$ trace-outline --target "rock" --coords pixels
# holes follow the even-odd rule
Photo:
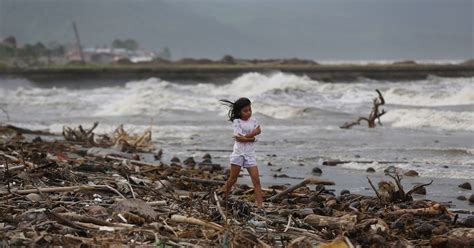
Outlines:
[[[122,200],[116,201],[114,205],[112,205],[112,209],[117,212],[131,212],[145,218],[146,219],[151,221],[155,220],[158,216],[158,214],[152,207],[142,200],[138,199],[124,199],[126,200]]]
[[[170,162],[175,163],[180,163],[180,159],[178,157],[174,156],[173,156],[171,160],[170,161]]]
[[[375,169],[371,167],[370,167],[366,169],[366,172],[371,173],[375,173]]]
[[[446,169],[450,167],[446,165],[443,165],[445,166],[441,166]]]
[[[135,160],[140,161],[140,156],[137,154],[133,154],[132,156],[132,160]]]
[[[276,174],[272,177],[279,178],[289,178],[289,176],[285,174]]]
[[[335,160],[328,160],[323,162],[323,165],[328,166],[336,166],[336,165],[341,163],[341,161],[337,159]]]
[[[350,194],[350,191],[345,189],[346,190],[342,190],[340,193],[341,197],[343,195]]]
[[[207,154],[203,155],[202,159],[205,160],[211,160],[212,158],[210,154],[209,153],[205,153]]]
[[[470,183],[466,182],[464,183],[459,185],[458,187],[461,188],[468,190],[471,190],[472,188]]]
[[[316,167],[312,169],[312,173],[318,175],[318,176],[322,174],[322,170],[318,167]]]
[[[316,186],[315,190],[318,191],[325,191],[326,190],[324,185],[316,185]]]
[[[455,199],[462,201],[466,201],[468,199],[464,196],[459,196]]]
[[[468,239],[472,246],[473,244],[474,246],[474,229],[472,228],[455,228],[451,230],[450,230],[448,234],[448,237],[450,237],[462,240],[468,241]]]
[[[474,204],[474,194],[471,194],[470,198],[469,196],[469,202],[472,204]]]
[[[274,165],[270,162],[268,162],[267,164],[268,166],[272,166]]]
[[[188,157],[187,159],[183,161],[183,164],[189,167],[194,167],[196,164],[196,162],[193,157]]]
[[[393,229],[398,229],[403,230],[405,226],[405,225],[400,219],[400,218],[398,219],[391,223],[391,224],[390,228]]]
[[[162,149],[161,149],[156,153],[154,153],[154,159],[158,161],[161,160],[163,153]]]
[[[465,227],[472,228],[474,228],[474,216],[470,216],[466,218],[462,223]]]
[[[360,158],[361,156],[357,154],[356,153],[355,158]]]
[[[204,159],[200,164],[199,162],[199,166],[202,166],[209,165],[213,164],[211,160],[212,159],[206,158],[208,159]]]
[[[376,234],[375,234],[371,236],[370,239],[369,238],[371,244],[376,244],[376,246],[383,246],[381,245],[386,244],[386,240],[383,236]]]
[[[35,143],[38,142],[36,143],[43,142],[42,138],[39,136],[35,137],[32,141],[34,143]]]
[[[35,202],[41,201],[42,199],[41,195],[35,193],[31,193],[27,195],[26,194],[26,199],[27,197],[30,201]]]
[[[104,216],[108,214],[107,209],[101,206],[95,205],[90,206],[86,207],[86,212],[87,210],[88,215],[95,216]]]
[[[435,227],[434,225],[426,223],[423,223],[414,229],[415,233],[419,235],[424,235],[429,236],[431,235],[433,230]]]
[[[404,173],[405,176],[414,177],[419,176],[419,173],[417,171],[413,170],[410,170]]]
[[[433,236],[430,241],[430,246],[434,248],[437,248],[448,247],[448,237],[442,236]]]
[[[300,166],[305,166],[305,164],[301,163],[297,164]]]
[[[422,195],[426,195],[427,193],[426,189],[425,187],[421,187],[419,188],[414,191],[413,192],[413,193]]]
[[[432,234],[435,235],[441,235],[446,233],[450,230],[445,225],[441,225],[441,226],[436,227],[432,230]]]

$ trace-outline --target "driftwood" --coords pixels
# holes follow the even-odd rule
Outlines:
[[[120,125],[113,133],[112,144],[120,147],[122,151],[133,152],[139,151],[144,149],[151,150],[153,146],[151,144],[152,135],[151,128],[148,128],[141,136],[132,135],[125,131],[123,125]]]
[[[97,127],[99,123],[97,122],[96,121],[90,129],[84,129],[81,124],[76,128],[66,127],[68,126],[63,126],[63,130],[62,134],[67,141],[71,141],[84,143],[91,144],[95,144],[94,137],[95,134],[93,132],[96,127],[97,129]]]
[[[171,220],[176,221],[174,222],[193,224],[198,225],[214,229],[218,231],[223,231],[224,229],[222,226],[213,222],[206,222],[202,220],[193,217],[189,217],[180,215],[172,215],[171,218]]]
[[[125,198],[122,194],[110,186],[108,185],[83,185],[79,186],[58,187],[40,188],[33,189],[17,190],[11,190],[11,193],[19,194],[20,195],[24,195],[32,193],[36,193],[40,192],[43,193],[64,192],[70,192],[78,190],[92,190],[101,189],[99,190],[107,189],[112,191],[116,193],[123,198]],[[2,196],[10,194],[9,192],[0,192],[0,196]]]
[[[433,183],[433,179],[428,183],[422,184],[415,186],[407,192],[405,192],[404,188],[401,182],[402,176],[396,172],[387,172],[386,175],[390,177],[395,181],[395,186],[393,183],[384,181],[379,182],[378,187],[378,191],[375,187],[369,177],[367,177],[369,183],[376,195],[380,202],[386,204],[396,202],[404,202],[413,200],[412,194],[422,187],[431,185]]]
[[[408,213],[418,216],[433,216],[440,215],[444,213],[448,213],[447,208],[439,204],[436,204],[430,207],[415,209],[401,209],[390,212],[390,214],[398,216]]]
[[[270,198],[269,201],[276,201],[280,199],[290,193],[301,187],[305,186],[309,184],[320,185],[335,185],[335,182],[333,181],[326,180],[313,177],[310,177],[303,180],[303,181],[297,184],[292,186],[285,190]]]
[[[303,221],[308,224],[314,227],[319,227],[340,228],[346,230],[353,228],[357,220],[357,219],[356,215],[347,215],[340,217],[331,217],[318,215],[314,214],[309,214],[311,215],[306,216]]]
[[[373,103],[373,107],[371,113],[370,113],[368,118],[366,117],[359,117],[357,121],[344,123],[340,128],[344,129],[348,129],[352,128],[352,126],[356,125],[360,125],[360,122],[363,120],[368,122],[368,127],[371,128],[377,127],[375,121],[377,120],[380,126],[382,124],[380,120],[380,117],[386,113],[387,113],[385,110],[379,111],[379,106],[385,104],[385,101],[381,93],[377,88],[376,91],[378,94],[378,98],[374,98]]]
[[[106,154],[88,154],[89,144],[61,140],[53,142],[38,140],[34,142],[7,141],[5,146],[0,146],[0,162],[5,165],[3,185],[0,182],[0,212],[3,220],[0,224],[4,237],[2,241],[5,246],[120,246],[127,245],[141,247],[154,246],[190,246],[194,244],[204,247],[323,247],[345,247],[364,246],[385,247],[426,246],[433,237],[442,236],[441,242],[461,241],[461,236],[450,235],[447,231],[467,225],[465,221],[457,221],[445,208],[446,204],[422,200],[412,201],[409,196],[415,189],[429,184],[415,186],[413,190],[402,190],[401,177],[392,174],[390,181],[372,185],[382,200],[378,201],[375,197],[346,193],[336,196],[329,187],[309,187],[304,185],[315,184],[331,185],[335,182],[315,178],[311,178],[291,187],[276,185],[262,189],[265,200],[265,212],[259,212],[254,202],[253,188],[241,183],[227,201],[223,202],[218,193],[226,175],[223,170],[204,171],[184,166],[169,165],[162,162],[148,162]],[[69,159],[60,159],[56,154],[66,153]],[[150,152],[143,157],[151,157],[155,154]],[[122,152],[128,158],[134,154]],[[103,168],[100,170],[93,170],[89,168]]]
[[[330,166],[335,166],[339,164],[353,163],[368,164],[376,163],[381,164],[401,164],[416,163],[416,160],[415,162],[399,161],[380,161],[354,160],[344,160],[332,159],[334,160],[329,160],[323,161],[323,165]]]

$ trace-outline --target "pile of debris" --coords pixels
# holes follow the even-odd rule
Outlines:
[[[24,246],[28,245],[49,246],[117,246],[134,245],[145,246],[224,247],[396,247],[419,246],[448,247],[472,247],[474,243],[474,231],[471,217],[462,222],[442,204],[426,200],[413,200],[410,195],[415,189],[405,192],[397,174],[392,174],[394,182],[380,182],[377,188],[369,181],[376,193],[376,197],[359,195],[344,191],[338,197],[327,186],[336,182],[312,177],[290,187],[280,185],[264,188],[266,213],[257,212],[254,202],[253,187],[238,184],[227,203],[222,201],[222,187],[225,183],[226,171],[213,162],[209,154],[202,158],[202,162],[197,162],[191,157],[181,162],[176,157],[169,165],[161,160],[161,153],[153,151],[148,145],[151,139],[151,131],[135,138],[125,133],[121,126],[107,145],[126,144],[134,147],[113,154],[90,152],[101,148],[92,129],[65,129],[65,140],[44,141],[40,138],[29,141],[19,138],[0,141],[0,230],[0,244],[4,246]],[[154,153],[156,161],[143,161],[129,154],[138,150]]]

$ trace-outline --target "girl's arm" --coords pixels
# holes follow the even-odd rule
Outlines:
[[[253,130],[253,131],[246,135],[244,136],[248,138],[253,138],[261,133],[261,129],[260,126],[257,126],[257,128]]]
[[[240,135],[236,135],[235,137],[234,135],[234,139],[239,142],[253,142],[255,141],[255,137],[248,137]]]

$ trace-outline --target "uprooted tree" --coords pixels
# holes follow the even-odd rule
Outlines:
[[[375,121],[377,120],[380,126],[382,124],[380,120],[380,117],[386,113],[386,111],[382,109],[381,113],[379,110],[379,106],[385,104],[385,101],[381,93],[377,88],[376,91],[378,94],[378,98],[374,98],[372,111],[367,119],[367,117],[359,117],[357,121],[344,123],[340,128],[347,129],[353,128],[351,127],[355,125],[360,125],[360,121],[364,120],[368,122],[368,127],[371,128],[377,127]]]

